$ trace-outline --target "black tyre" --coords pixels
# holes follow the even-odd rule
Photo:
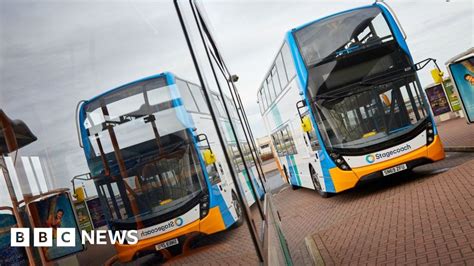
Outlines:
[[[234,206],[237,216],[237,220],[233,226],[231,227],[236,228],[242,225],[244,221],[243,212],[242,206],[239,200],[234,191],[232,191],[232,203]]]
[[[322,190],[320,182],[316,172],[312,166],[311,164],[309,167],[311,177],[315,190],[320,196],[324,198],[328,198],[330,195],[330,193],[324,192]]]

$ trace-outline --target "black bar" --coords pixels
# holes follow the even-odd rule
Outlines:
[[[178,3],[178,0],[173,0],[175,7],[186,41],[200,82],[203,89],[204,95],[207,103],[209,107],[210,113],[213,120],[214,125],[217,130],[219,141],[222,147],[226,147],[223,137],[220,132],[217,118],[211,104],[210,96],[206,87],[203,76],[202,76],[198,62],[191,43]],[[261,252],[260,248],[256,234],[254,225],[250,219],[250,213],[248,208],[246,204],[242,204],[244,203],[243,198],[243,192],[238,184],[238,180],[234,172],[232,167],[230,171],[232,179],[238,192],[236,194],[240,201],[244,208],[245,217],[252,240],[256,249],[259,260],[263,262],[263,255]],[[229,167],[233,166],[232,165],[227,149],[223,149],[224,151],[224,156]]]

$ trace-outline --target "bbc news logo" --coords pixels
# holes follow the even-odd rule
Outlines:
[[[52,247],[54,241],[54,246],[61,247],[74,247],[76,244],[76,238],[77,232],[76,228],[57,228],[55,234],[53,234],[53,228],[34,228],[32,237],[30,234],[30,228],[11,228],[11,234],[10,241],[12,247],[25,247],[30,246],[31,242],[30,236],[33,238],[33,247]],[[101,230],[92,230],[90,233],[83,230],[81,232],[81,242],[84,246],[86,243],[99,245],[116,244],[116,243],[124,245],[125,244],[133,245],[138,243],[138,234],[137,230],[125,230],[121,231]],[[109,243],[107,240],[108,237]]]

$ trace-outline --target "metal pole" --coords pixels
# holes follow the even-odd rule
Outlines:
[[[260,181],[263,185],[262,177],[265,182],[266,181],[261,164],[260,158],[258,156],[256,152],[257,151],[255,143],[253,137],[244,108],[237,90],[229,70],[223,61],[219,53],[217,46],[211,38],[208,39],[211,41],[214,48],[217,54],[216,55],[212,54],[215,61],[220,63],[221,65],[217,64],[221,72],[226,78],[228,87],[232,97],[232,99],[236,107],[239,106],[237,112],[239,116],[239,120],[241,121],[243,130],[245,134],[248,143],[252,145],[255,152],[255,156],[258,158],[256,161],[252,151],[253,160],[257,163],[257,169]],[[198,12],[199,18],[201,20],[201,24],[207,28],[206,24],[204,20],[199,12],[198,8],[196,8]],[[233,89],[235,90],[233,94],[230,85],[229,87],[229,82],[231,83]],[[243,118],[244,123],[242,122],[242,118],[240,118],[239,110],[240,110]],[[251,141],[250,142],[247,136],[247,132],[248,132]],[[215,57],[219,55],[220,60]],[[243,125],[245,124],[247,131],[246,131]],[[208,30],[205,31],[210,34]],[[236,98],[233,97],[235,93]]]
[[[219,128],[217,117],[211,104],[210,96],[206,87],[200,68],[185,25],[183,17],[178,4],[178,0],[173,0],[175,7],[186,41],[188,47],[200,82],[203,89],[206,102],[208,104],[213,123],[216,129],[220,144],[223,147],[225,147],[225,142]],[[263,262],[263,253],[257,239],[257,232],[253,222],[250,219],[251,215],[247,205],[244,202],[243,197],[243,193],[242,189],[238,185],[238,180],[232,168],[230,170],[231,176],[237,190],[237,196],[239,200],[243,206],[247,225],[253,242],[256,249],[257,255],[260,261]],[[227,149],[223,149],[224,151],[224,156],[227,164],[230,168],[232,165]]]
[[[200,35],[202,41],[205,48],[206,53],[218,90],[222,100],[225,111],[230,123],[231,130],[237,145],[236,146],[240,156],[241,156],[244,168],[248,175],[251,186],[252,193],[254,197],[257,204],[258,209],[261,216],[262,220],[265,220],[265,215],[263,211],[259,197],[257,193],[256,187],[251,177],[251,173],[248,167],[246,160],[239,143],[239,139],[237,135],[230,115],[229,108],[226,102],[224,94],[218,80],[216,72],[209,54],[199,22],[196,15],[192,0],[189,0],[191,7]],[[238,113],[240,122],[242,122],[239,115]],[[248,142],[246,134],[245,136]],[[244,132],[245,135],[245,129]]]
[[[266,180],[261,163],[260,159],[257,153],[256,145],[246,115],[243,105],[240,99],[240,95],[238,94],[237,89],[233,81],[230,73],[225,65],[222,61],[218,60],[214,54],[211,54],[215,60],[220,62],[223,66],[218,65],[221,72],[226,77],[228,85],[229,90],[231,94],[233,102],[237,108],[237,113],[239,117],[240,123],[241,121],[243,131],[245,135],[247,143],[252,146],[253,150],[251,148],[251,154],[253,159],[256,164],[256,168],[258,172],[259,179],[262,184],[263,185]],[[266,193],[266,189],[263,187],[264,192]],[[228,84],[231,83],[232,87]],[[224,66],[225,70],[222,68]],[[239,114],[239,110],[241,111]]]

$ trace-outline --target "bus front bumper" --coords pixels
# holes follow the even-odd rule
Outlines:
[[[119,261],[122,262],[128,262],[145,255],[159,252],[163,255],[165,259],[169,259],[173,255],[168,249],[156,250],[156,245],[172,239],[177,238],[179,243],[178,245],[182,248],[187,248],[190,241],[200,235],[206,235],[221,231],[226,229],[222,216],[218,207],[214,207],[210,209],[208,214],[203,219],[199,219],[193,222],[169,232],[150,238],[139,240],[137,244],[131,245],[123,245],[116,243],[115,247]]]
[[[336,167],[329,170],[330,175],[335,187],[336,193],[355,187],[358,183],[382,177],[382,171],[389,168],[402,164],[407,164],[407,169],[411,169],[417,166],[441,160],[445,158],[445,155],[442,143],[438,135],[435,136],[433,141],[430,145],[422,147],[414,151],[396,158],[383,162],[358,168],[354,168],[350,171],[344,171]]]

